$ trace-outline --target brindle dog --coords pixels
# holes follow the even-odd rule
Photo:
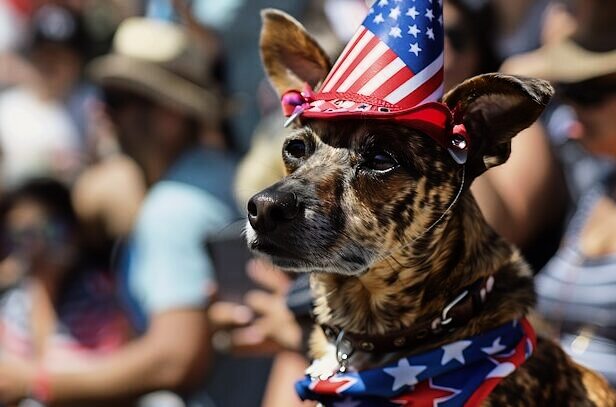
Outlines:
[[[250,248],[268,257],[277,266],[293,272],[310,272],[318,323],[339,327],[347,332],[377,336],[413,328],[433,319],[462,289],[487,276],[495,276],[494,288],[481,311],[454,331],[412,348],[385,354],[357,351],[348,362],[354,369],[364,369],[480,333],[527,314],[534,304],[533,275],[517,249],[497,235],[486,223],[469,189],[472,180],[488,169],[508,160],[511,138],[535,121],[554,92],[546,81],[493,74],[471,78],[443,97],[471,137],[471,150],[465,167],[455,163],[444,148],[419,131],[386,121],[373,120],[303,121],[284,142],[283,157],[288,174],[284,179],[253,197],[248,204],[249,219],[247,237]],[[602,378],[571,361],[555,343],[540,338],[533,356],[497,386],[483,405],[492,406],[616,406],[616,395]],[[297,21],[279,11],[269,10],[262,13],[264,24],[261,36],[262,58],[270,80],[279,93],[300,88],[305,81],[316,88],[330,70],[328,57]],[[338,365],[332,347],[320,329],[314,330],[311,355],[320,360],[316,370]]]

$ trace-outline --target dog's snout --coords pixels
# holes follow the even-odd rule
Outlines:
[[[247,208],[248,210],[248,218],[251,225],[257,232],[271,232],[281,224],[289,222],[297,217],[300,209],[296,194],[289,192],[272,191],[268,189],[255,195],[249,200]]]

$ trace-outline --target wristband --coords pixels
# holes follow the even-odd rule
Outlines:
[[[49,374],[45,368],[39,367],[36,372],[32,386],[31,392],[33,398],[43,404],[47,404],[50,400],[51,396],[51,382]]]

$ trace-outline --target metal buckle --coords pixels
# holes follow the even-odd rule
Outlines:
[[[454,306],[455,306],[461,301],[469,294],[469,290],[466,290],[463,292],[451,302],[446,306],[444,308],[442,312],[441,319],[440,323],[442,326],[447,325],[452,322],[452,318],[448,316],[448,314]]]
[[[341,329],[337,337],[335,342],[336,352],[336,358],[339,365],[338,373],[345,373],[348,367],[349,359],[353,354],[355,350],[347,339],[346,343],[349,345],[347,350],[342,349],[342,345],[344,340],[344,331],[345,330]]]

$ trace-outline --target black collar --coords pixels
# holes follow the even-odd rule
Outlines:
[[[488,294],[492,291],[495,279],[492,275],[478,280],[464,289],[461,293],[445,306],[439,315],[434,318],[406,329],[382,335],[372,335],[350,332],[336,326],[321,323],[321,327],[328,340],[336,345],[338,357],[348,358],[356,350],[373,353],[389,353],[417,347],[434,341],[445,334],[449,333],[464,325],[479,313],[487,300]]]

